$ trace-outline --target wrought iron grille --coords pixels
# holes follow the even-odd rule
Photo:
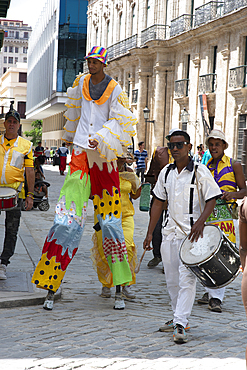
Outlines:
[[[138,96],[138,89],[134,89],[133,91],[132,89],[132,104],[137,104]]]
[[[228,13],[235,10],[245,6],[247,5],[247,0],[225,0],[224,5],[224,14]]]
[[[222,15],[223,7],[224,3],[222,2],[215,1],[211,1],[195,9],[195,21],[194,25],[195,27],[205,23],[214,19]]]
[[[193,15],[189,14],[185,14],[181,16],[172,20],[171,22],[170,33],[170,37],[172,37],[183,32],[190,30],[193,26]]]
[[[216,77],[217,75],[213,73],[209,74],[199,76],[199,94],[211,93],[215,91],[216,89]]]
[[[87,61],[83,61],[83,73],[89,73],[89,71]]]
[[[161,25],[155,24],[141,31],[141,45],[142,45],[151,40],[164,40],[169,37],[169,26],[165,25]]]
[[[137,34],[130,37],[108,47],[108,58],[109,62],[110,60],[120,56],[127,53],[130,49],[136,47],[137,45]]]
[[[246,70],[247,66],[245,65],[230,69],[229,86],[231,88],[240,88],[245,87],[247,86],[246,82]]]
[[[176,80],[175,83],[175,97],[181,97],[188,96],[189,84],[189,79],[184,79],[180,80]]]

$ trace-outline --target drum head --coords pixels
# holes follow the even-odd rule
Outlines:
[[[196,265],[206,260],[215,253],[219,246],[222,236],[222,234],[219,228],[213,225],[205,225],[203,232],[203,238],[199,238],[197,242],[191,243],[187,236],[183,242],[180,248],[180,257],[182,261],[185,265]]]
[[[17,193],[17,191],[15,189],[7,187],[0,187],[0,198],[12,197],[16,195]]]

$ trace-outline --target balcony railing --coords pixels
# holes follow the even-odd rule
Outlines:
[[[120,56],[127,53],[131,48],[137,47],[137,34],[130,37],[108,47],[108,58],[109,62],[110,60]]]
[[[213,93],[216,89],[216,77],[217,75],[213,73],[209,74],[199,76],[199,94]]]
[[[224,5],[224,14],[225,14],[238,9],[247,5],[247,0],[225,0]]]
[[[246,87],[247,85],[246,73],[247,71],[247,65],[243,65],[235,68],[230,69],[229,86],[229,88],[239,88]]]
[[[137,104],[138,98],[138,89],[134,89],[133,91],[132,89],[132,104]]]
[[[170,37],[172,37],[183,32],[190,30],[193,26],[193,15],[189,14],[185,14],[181,16],[172,20],[171,22],[170,33]]]
[[[175,97],[183,97],[188,96],[189,84],[189,79],[184,79],[180,80],[176,80],[175,83]]]
[[[222,2],[215,1],[211,1],[195,9],[195,21],[194,26],[196,27],[201,25],[216,18],[221,16],[223,11],[223,7],[224,3]]]
[[[151,40],[164,40],[168,38],[169,36],[169,26],[165,25],[161,25],[155,24],[141,31],[141,45],[143,45],[147,42]]]

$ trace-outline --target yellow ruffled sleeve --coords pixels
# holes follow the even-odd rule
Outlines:
[[[98,149],[100,156],[108,161],[116,160],[118,156],[121,157],[124,153],[124,147],[129,147],[132,143],[131,137],[136,136],[135,125],[137,124],[137,120],[133,113],[127,108],[125,108],[129,106],[128,101],[127,95],[122,90],[115,99],[113,99],[110,110],[109,119],[104,124],[102,129],[97,132],[94,138],[98,141]]]
[[[81,109],[81,99],[82,99],[79,82],[80,82],[80,78],[84,75],[80,74],[75,80],[72,87],[68,88],[67,90],[67,94],[68,98],[65,104],[66,108],[67,106],[67,110],[64,114],[65,119],[66,117],[66,122],[64,127],[62,128],[66,131],[63,135],[62,140],[63,140],[69,143],[73,143],[74,136],[80,119]]]

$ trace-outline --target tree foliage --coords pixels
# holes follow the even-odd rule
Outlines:
[[[30,137],[31,138],[30,140],[33,144],[33,146],[36,146],[38,142],[42,140],[42,120],[34,120],[31,125],[34,128],[29,131],[25,131],[24,133],[26,137]]]

